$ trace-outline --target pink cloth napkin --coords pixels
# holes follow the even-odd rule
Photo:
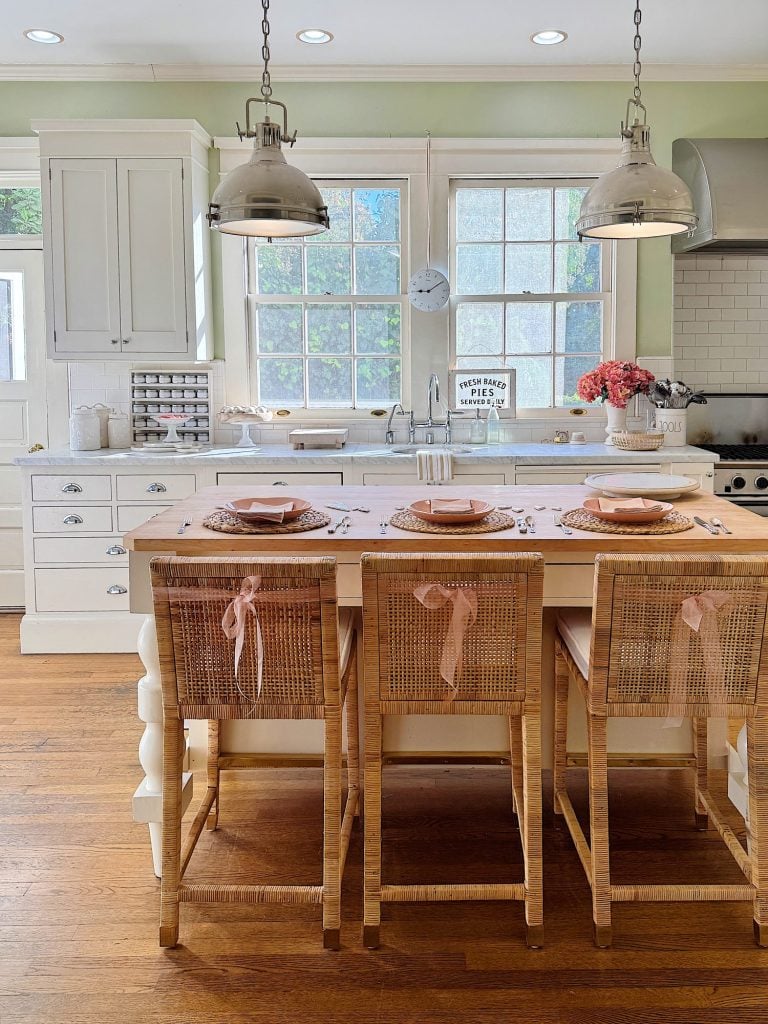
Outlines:
[[[658,510],[661,506],[659,502],[638,497],[616,499],[610,498],[598,498],[600,512],[640,512]]]
[[[473,507],[470,499],[431,499],[430,504],[431,511],[434,513],[464,513],[473,511]]]
[[[252,502],[248,508],[243,508],[235,509],[230,503],[226,506],[228,510],[234,513],[238,512],[245,512],[250,516],[256,517],[263,521],[281,523],[283,520],[286,512],[294,511],[294,502],[288,502],[280,505],[264,504],[257,502]]]

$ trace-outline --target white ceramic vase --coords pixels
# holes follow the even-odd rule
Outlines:
[[[618,408],[606,402],[604,407],[607,415],[607,422],[605,430],[606,434],[605,444],[610,445],[614,445],[613,436],[614,432],[626,431],[627,408]]]

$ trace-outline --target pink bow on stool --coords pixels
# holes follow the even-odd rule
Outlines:
[[[236,639],[234,661],[234,668],[236,685],[239,662],[244,644],[246,620],[248,613],[252,614],[256,620],[257,685],[257,698],[261,695],[263,664],[263,641],[261,628],[254,602],[261,584],[261,576],[249,576],[242,580],[240,593],[230,603],[225,610],[221,625],[227,639]]]
[[[730,608],[733,602],[733,595],[729,592],[710,590],[684,598],[672,627],[670,638],[671,650],[669,664],[670,690],[669,716],[663,724],[663,728],[676,727],[682,724],[683,718],[678,716],[684,712],[688,702],[687,684],[689,668],[689,651],[692,632],[699,633],[709,701],[726,709],[726,682],[723,664],[718,623],[719,612]]]
[[[440,665],[440,674],[450,688],[445,698],[448,703],[455,698],[459,688],[454,683],[455,674],[461,675],[463,659],[463,643],[467,628],[476,621],[478,604],[476,592],[468,588],[448,588],[436,583],[428,583],[417,586],[413,592],[415,598],[427,609],[437,609],[449,602],[453,605],[451,618],[443,646]]]

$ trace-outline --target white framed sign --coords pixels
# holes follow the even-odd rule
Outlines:
[[[450,372],[451,390],[454,406],[458,410],[474,410],[478,408],[485,409],[495,405],[501,418],[512,418],[516,417],[515,370],[510,368],[500,369],[473,369],[456,369]]]

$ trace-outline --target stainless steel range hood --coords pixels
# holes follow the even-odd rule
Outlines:
[[[673,142],[672,168],[690,188],[699,222],[692,235],[681,234],[672,237],[672,251],[677,253],[690,252],[732,253],[739,252],[768,252],[768,139],[678,139]]]

